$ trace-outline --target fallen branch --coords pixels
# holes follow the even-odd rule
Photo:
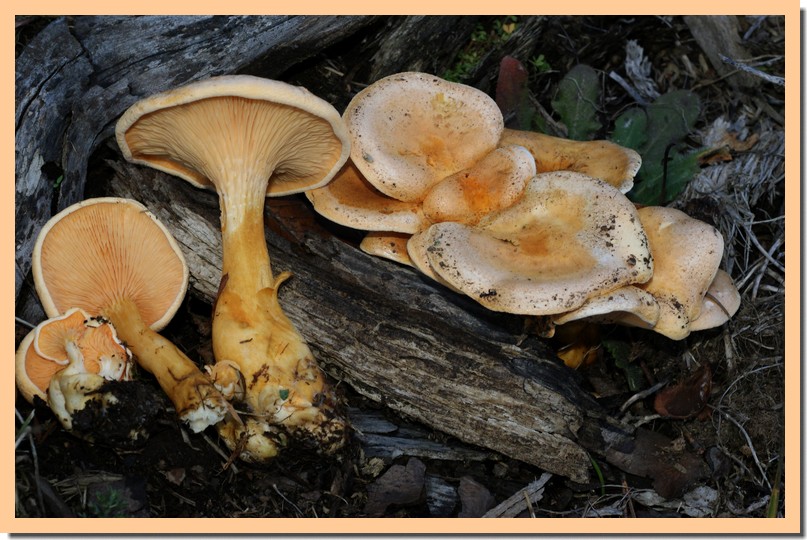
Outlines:
[[[785,86],[785,78],[783,77],[771,75],[748,65],[728,57],[724,55],[720,55],[720,59],[725,63],[737,69],[763,79],[768,82],[781,86]]]

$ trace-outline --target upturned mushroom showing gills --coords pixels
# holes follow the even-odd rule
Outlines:
[[[101,318],[92,318],[82,310],[73,307],[62,315],[44,321],[35,327],[21,342],[16,352],[15,380],[21,395],[31,404],[38,397],[47,403],[65,429],[73,430],[73,414],[84,409],[91,400],[98,400],[104,406],[115,397],[98,391],[108,381],[131,380],[131,353],[118,337],[112,324]]]
[[[306,192],[306,196],[319,214],[341,225],[361,230],[394,232],[411,234],[425,228],[429,223],[422,213],[420,201],[400,201],[384,194],[367,181],[352,161],[348,160],[341,170],[327,185]]]
[[[216,364],[209,375],[231,398],[244,401],[246,421],[243,425],[229,419],[219,425],[219,434],[246,461],[262,461],[274,457],[290,436],[328,453],[344,445],[346,423],[337,410],[336,395],[313,358],[311,350],[278,303],[278,287],[290,274],[273,275],[265,236],[264,215],[265,197],[297,193],[325,185],[340,169],[349,157],[350,143],[342,118],[330,104],[302,88],[281,82],[246,75],[215,77],[145,98],[126,110],[116,125],[116,137],[124,157],[133,162],[151,166],[218,193],[220,203],[223,257],[221,286],[214,308],[212,340]]]
[[[722,269],[718,269],[714,279],[710,285],[704,298],[700,314],[690,322],[690,331],[703,330],[720,326],[729,320],[738,311],[741,301],[741,297],[730,275]]]
[[[103,316],[113,324],[117,333],[133,352],[139,365],[152,374],[175,406],[178,416],[197,432],[222,420],[229,410],[228,404],[198,367],[171,342],[156,332],[170,321],[183,300],[187,287],[188,273],[183,256],[176,242],[164,226],[141,204],[133,200],[116,198],[95,198],[74,204],[51,218],[41,230],[33,251],[32,268],[36,289],[47,315],[53,318],[77,306],[90,314]],[[47,349],[39,338],[39,349],[48,354]]]

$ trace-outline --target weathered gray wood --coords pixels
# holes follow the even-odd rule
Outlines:
[[[390,21],[387,25],[388,30],[380,35],[378,49],[369,61],[370,67],[368,79],[372,81],[404,70],[428,72],[440,75],[453,60],[459,49],[467,43],[470,34],[477,22],[478,17],[420,16],[411,16],[399,21]]]
[[[49,217],[54,195],[53,185],[58,176],[42,169],[48,165],[59,171],[64,149],[64,135],[67,128],[67,119],[73,104],[85,90],[92,68],[83,53],[80,44],[71,36],[64,20],[59,20],[49,26],[31,41],[17,60],[15,87],[15,126],[16,130],[15,163],[16,180],[15,191],[16,248],[15,295],[17,295],[30,268],[30,258],[36,234]]]
[[[726,78],[729,82],[736,86],[752,88],[758,85],[760,81],[749,73],[738,70],[722,61],[721,55],[740,61],[745,60],[750,56],[741,42],[739,22],[736,15],[721,15],[699,16],[690,15],[682,17],[698,44],[707,56],[712,66],[719,75]]]

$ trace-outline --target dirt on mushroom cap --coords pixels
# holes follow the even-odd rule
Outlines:
[[[653,269],[647,241],[633,206],[617,189],[604,182],[579,173],[557,172],[540,174],[529,183],[521,200],[505,210],[488,215],[475,227],[450,222],[435,224],[409,242],[427,244],[426,255],[432,269],[444,279],[490,309],[530,315],[547,315],[571,310],[583,304],[588,298],[630,283],[640,283],[649,279]]]

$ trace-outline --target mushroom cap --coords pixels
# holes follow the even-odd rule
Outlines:
[[[216,183],[239,181],[267,182],[266,196],[278,196],[300,192],[324,185],[336,174],[349,155],[349,139],[342,119],[332,105],[303,88],[286,83],[247,75],[230,75],[210,78],[150,96],[135,103],[121,117],[116,126],[116,139],[125,158],[131,162],[147,165],[184,179],[198,187],[218,190]]]
[[[465,291],[461,290],[452,283],[442,277],[439,273],[435,271],[429,258],[429,252],[432,247],[431,241],[431,237],[428,233],[431,228],[411,236],[408,240],[406,246],[409,263],[420,272],[433,280],[457,293],[465,294]]]
[[[414,266],[408,254],[407,247],[408,240],[412,236],[409,234],[392,232],[370,231],[364,238],[360,244],[360,249],[366,253],[393,261],[408,266]]]
[[[505,128],[498,146],[513,145],[521,145],[528,149],[535,159],[538,173],[559,170],[568,170],[583,173],[603,180],[616,187],[623,193],[627,193],[633,186],[633,180],[641,165],[641,156],[635,151],[606,140],[590,141],[577,141],[560,138],[536,132]]]
[[[499,148],[491,152],[469,167],[442,180],[433,187],[424,198],[422,204],[423,212],[427,219],[433,223],[451,221],[474,224],[480,221],[486,214],[503,209],[514,203],[523,192],[528,181],[536,175],[536,167],[535,160],[527,149],[521,146],[510,145]]]
[[[690,331],[697,331],[717,327],[728,321],[738,311],[741,301],[741,297],[730,275],[719,268],[703,300],[703,305],[700,313],[690,324]]]
[[[128,378],[131,353],[118,337],[114,328],[108,321],[93,319],[81,309],[71,308],[63,315],[45,320],[27,334],[18,347],[15,357],[15,379],[20,393],[31,404],[36,396],[47,401],[47,390],[54,375],[67,368],[70,361],[68,351],[68,342],[76,345],[83,358],[83,369],[88,373],[97,374],[111,380]],[[40,355],[39,350],[47,350],[48,356]]]
[[[183,300],[188,285],[188,269],[178,244],[167,229],[142,204],[130,199],[107,197],[85,200],[66,208],[48,221],[40,232],[32,254],[32,268],[36,289],[48,317],[54,317],[75,306],[93,315],[104,314],[104,309],[125,298],[136,304],[144,323],[156,331],[162,329],[171,319]]]
[[[411,246],[419,245],[432,270],[446,281],[492,310],[529,315],[550,315],[572,310],[580,306],[589,298],[631,283],[642,283],[651,277],[653,266],[645,235],[632,203],[613,186],[580,173],[562,171],[539,174],[529,182],[520,200],[509,208],[488,215],[475,227],[453,222],[438,223],[411,238],[409,252],[414,264],[420,266]]]
[[[557,325],[563,325],[573,321],[586,319],[591,322],[606,323],[617,323],[644,328],[652,328],[658,320],[660,309],[658,303],[652,295],[635,285],[628,285],[610,292],[590,298],[580,307],[572,311],[553,317],[553,322]]]
[[[435,183],[450,175],[467,168],[495,148],[504,126],[502,114],[495,101],[482,91],[466,85],[450,82],[430,74],[415,72],[403,72],[380,79],[357,94],[351,101],[343,114],[351,139],[351,158],[368,181],[384,194],[402,201],[420,201]]]
[[[319,214],[336,223],[357,229],[371,231],[383,231],[405,233],[414,233],[428,225],[418,203],[399,201],[380,192],[365,179],[352,160],[348,161],[328,185],[306,192],[306,196]]]
[[[43,401],[47,401],[46,391],[53,375],[64,369],[65,365],[40,357],[32,346],[35,339],[35,331],[30,331],[20,343],[15,354],[15,377],[17,388],[24,399],[30,403],[34,402],[35,397],[40,397]]]
[[[654,270],[652,278],[640,286],[655,297],[660,307],[659,319],[653,329],[671,339],[680,340],[689,335],[691,322],[700,315],[704,297],[714,279],[723,255],[724,241],[718,230],[706,223],[691,217],[679,210],[667,207],[651,206],[638,209],[638,215],[647,236],[654,262]]]
[[[47,360],[66,366],[68,362],[64,344],[68,341],[77,341],[84,332],[89,315],[81,309],[71,308],[63,314],[49,320],[51,324],[40,324],[34,329],[35,337],[32,345],[37,355]]]

